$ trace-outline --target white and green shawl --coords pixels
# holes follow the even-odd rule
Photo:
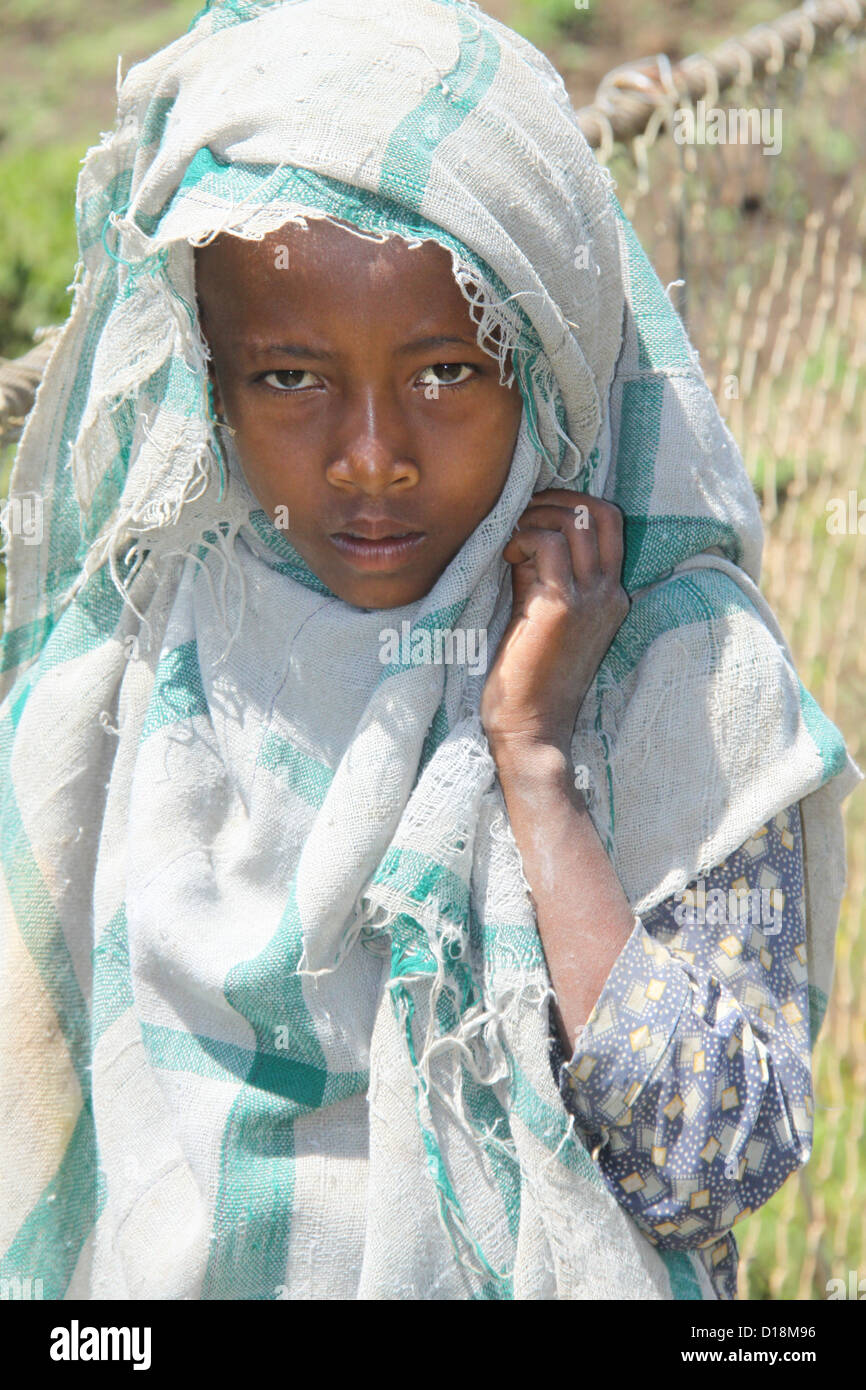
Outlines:
[[[500,554],[532,492],[555,483],[614,499],[626,516],[625,584],[634,601],[579,714],[572,754],[589,773],[591,814],[637,914],[721,861],[777,810],[802,799],[806,841],[808,970],[818,1019],[826,1000],[844,871],[840,802],[859,778],[841,737],[801,685],[783,637],[757,589],[762,538],[753,492],[685,334],[578,128],[559,76],[530,44],[460,0],[227,0],[207,6],[185,37],[130,71],[121,88],[117,129],[85,158],[76,203],[81,258],[72,313],[54,352],[18,452],[12,493],[41,507],[42,538],[12,534],[2,658],[0,876],[0,1275],[40,1280],[48,1298],[713,1298],[705,1254],[654,1249],[608,1192],[566,1112],[548,1063],[550,987],[532,907],[478,712],[483,674],[421,658],[425,632],[486,629],[491,658],[510,614],[510,571]],[[503,494],[424,598],[399,610],[360,611],[331,594],[256,504],[207,407],[206,354],[195,307],[193,245],[221,231],[255,238],[305,214],[346,220],[365,233],[441,242],[491,352],[513,352],[525,413]],[[413,643],[389,666],[380,661],[380,632],[409,622]]]

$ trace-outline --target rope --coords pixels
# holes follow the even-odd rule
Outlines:
[[[736,84],[748,87],[764,75],[771,76],[786,66],[801,68],[816,50],[832,41],[844,41],[853,33],[866,27],[866,10],[860,0],[813,0],[771,22],[753,27],[740,38],[730,38],[706,54],[693,54],[672,67],[663,55],[622,65],[608,72],[599,84],[594,102],[576,112],[581,129],[592,148],[609,150],[611,137],[624,145],[645,133],[655,111],[670,108],[672,83],[680,104],[691,104],[704,97],[714,104],[722,92]]]
[[[18,438],[27,415],[32,406],[36,391],[60,331],[57,327],[40,330],[40,342],[22,357],[12,360],[0,358],[0,445]]]

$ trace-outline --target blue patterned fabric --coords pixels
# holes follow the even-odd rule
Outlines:
[[[802,834],[798,804],[778,813],[710,874],[639,918],[567,1060],[556,1037],[552,1051],[560,1089],[609,1189],[652,1243],[669,1252],[698,1248],[721,1299],[736,1297],[737,1247],[730,1228],[765,1202],[810,1155],[812,1134],[811,1040],[803,888]]]

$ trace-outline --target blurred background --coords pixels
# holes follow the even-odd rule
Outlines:
[[[781,112],[781,149],[767,156],[760,143],[681,144],[672,139],[673,124],[619,109],[622,93],[643,94],[648,111],[677,96],[677,63],[780,19],[791,6],[762,0],[493,0],[481,6],[543,48],[563,75],[576,108],[591,107],[606,73],[647,60],[638,74],[608,80],[585,128],[617,180],[619,198],[684,320],[720,407],[740,446],[762,508],[767,534],[761,585],[792,646],[802,680],[844,734],[855,760],[866,766],[866,644],[860,630],[866,621],[866,298],[862,258],[866,237],[866,22],[856,0],[834,6],[842,20],[814,48],[805,23],[797,57],[769,40],[769,62],[755,38],[735,49],[737,81],[717,94],[713,87],[724,62],[706,73],[706,105]],[[0,358],[15,359],[34,347],[34,334],[67,318],[75,266],[74,189],[83,152],[113,127],[119,54],[123,71],[184,32],[201,5],[189,0],[0,0]],[[846,803],[850,885],[842,909],[833,995],[816,1048],[814,1156],[765,1207],[738,1226],[742,1298],[826,1299],[829,1280],[866,1277],[866,951],[864,944],[866,796],[860,789]],[[0,430],[0,497],[8,490],[16,429]]]

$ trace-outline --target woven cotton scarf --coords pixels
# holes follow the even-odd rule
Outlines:
[[[474,7],[448,0],[296,0],[278,4],[211,3],[185,36],[126,76],[116,130],[86,156],[76,201],[81,261],[71,315],[53,355],[18,452],[12,492],[39,503],[43,538],[12,535],[3,655],[0,1047],[0,1274],[39,1280],[50,1298],[714,1298],[707,1252],[656,1249],[607,1191],[563,1104],[548,1062],[551,990],[531,901],[478,713],[485,675],[467,663],[430,660],[436,634],[486,631],[490,662],[510,616],[510,570],[501,553],[532,493],[555,484],[610,498],[625,512],[625,585],[634,600],[577,718],[572,754],[585,776],[591,814],[636,914],[649,909],[722,860],[777,810],[802,800],[807,858],[809,975],[818,1020],[826,1000],[844,868],[839,803],[859,778],[841,737],[800,684],[788,648],[758,589],[762,530],[752,490],[684,332],[578,128],[561,80],[536,49]],[[443,244],[488,351],[512,359],[525,409],[503,493],[424,598],[403,608],[370,612],[344,603],[321,582],[259,506],[208,406],[206,351],[196,313],[193,246],[221,232],[250,238],[326,215],[366,235]],[[382,662],[382,629],[410,635]]]

